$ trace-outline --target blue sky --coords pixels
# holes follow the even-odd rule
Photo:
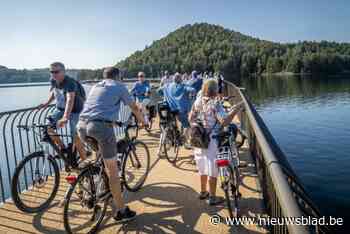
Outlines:
[[[120,1],[116,0],[95,1],[91,0],[57,1],[46,0],[24,1],[15,0],[7,1],[3,0],[0,5],[0,64],[13,68],[32,68],[47,67],[50,62],[58,60],[64,62],[69,68],[97,68],[113,64],[126,57],[137,50],[142,50],[145,46],[166,35],[180,26],[197,22],[206,22],[220,25],[248,35],[263,39],[281,42],[294,42],[300,40],[326,40],[350,42],[350,0],[310,0],[306,1],[300,0],[289,1],[283,0],[256,0],[246,1],[224,0],[211,1],[207,0],[176,0],[171,1],[163,0],[137,0]]]

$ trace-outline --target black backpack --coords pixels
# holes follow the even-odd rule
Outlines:
[[[83,101],[84,103],[86,100],[86,93],[84,89],[84,88],[80,82],[74,79],[72,79],[76,82],[78,90],[78,94]]]
[[[209,145],[210,141],[210,133],[209,135],[201,122],[198,121],[193,124],[192,125],[190,129],[190,142],[191,146],[198,148],[207,149]]]

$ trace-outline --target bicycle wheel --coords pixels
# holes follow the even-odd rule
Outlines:
[[[229,194],[230,198],[230,207],[229,214],[232,219],[233,216],[238,217],[239,215],[239,200],[241,196],[240,191],[239,193],[240,178],[239,171],[238,167],[232,167],[231,165],[227,167],[229,176],[228,185]],[[234,200],[234,202],[232,207],[231,196]]]
[[[240,181],[240,176],[239,169],[238,167],[234,167],[233,170],[233,176],[231,181],[234,183],[231,183],[231,191],[233,195],[234,199],[234,208],[235,216],[238,217],[239,215],[239,200],[241,196],[241,195],[239,191]]]
[[[123,160],[122,169],[122,179],[127,190],[134,192],[140,189],[143,185],[148,175],[150,167],[150,156],[148,148],[143,142],[139,141],[134,141],[130,150]]]
[[[153,122],[153,118],[149,118],[149,125],[144,129],[149,133],[150,133],[152,129]]]
[[[30,154],[23,159],[16,168],[11,183],[11,189],[13,201],[17,208],[22,211],[28,213],[34,213],[46,210],[55,197],[57,193],[59,185],[60,175],[59,168],[54,158],[50,156],[45,156],[43,151]]]
[[[176,135],[174,131],[166,131],[163,144],[162,144],[164,149],[164,153],[167,159],[170,163],[175,163],[177,159],[179,151],[179,146],[177,138],[176,140]]]
[[[108,189],[108,180],[105,172],[102,172],[102,179],[100,184],[96,184],[100,176],[100,174],[95,172],[101,169],[91,166],[80,173],[75,182],[71,186],[67,194],[63,212],[64,226],[67,233],[95,233],[100,225],[105,215],[108,203],[111,196]],[[104,192],[102,192],[97,188],[101,186],[104,188]],[[106,196],[101,199],[102,194]],[[100,192],[100,194],[96,193]]]
[[[135,115],[133,114],[131,114],[128,121],[129,121],[129,125],[127,130],[128,132],[128,136],[129,134],[130,139],[136,139],[138,136],[139,129],[138,124],[138,122]]]

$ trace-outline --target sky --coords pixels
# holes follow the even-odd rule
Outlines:
[[[63,61],[68,68],[87,68],[92,69],[112,65],[125,58],[137,50],[142,50],[148,45],[184,25],[199,22],[205,22],[219,25],[257,38],[279,42],[296,42],[300,40],[326,40],[344,42],[350,42],[350,0],[296,0],[292,1],[282,0],[253,0],[247,1],[225,0],[161,0],[130,0],[126,1],[114,0],[62,0],[58,1],[50,0],[21,1],[17,0],[0,0],[0,64],[11,68],[26,69],[47,67],[52,61]]]

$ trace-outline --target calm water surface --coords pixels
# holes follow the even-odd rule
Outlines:
[[[241,82],[241,86],[245,87],[248,94],[275,138],[287,157],[292,166],[303,182],[315,202],[325,214],[344,218],[345,222],[349,220],[350,200],[350,85],[350,77],[337,78],[333,77],[316,78],[306,77],[267,77],[265,78],[253,78],[245,79]]]

